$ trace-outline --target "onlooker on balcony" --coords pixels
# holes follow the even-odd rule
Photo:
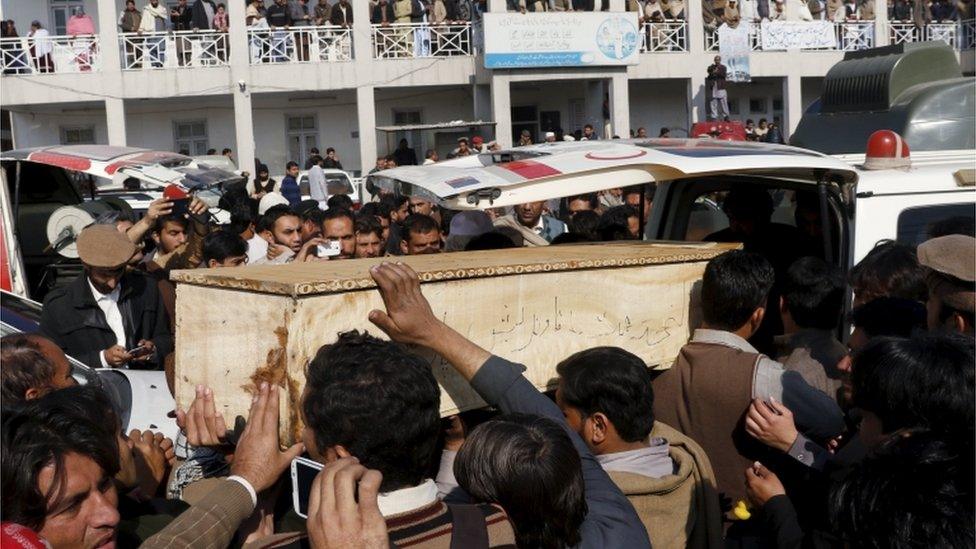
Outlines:
[[[812,18],[812,20],[823,20],[825,17],[825,5],[824,0],[807,0],[806,4]]]
[[[287,4],[287,0],[276,0],[273,4],[267,8],[265,16],[269,25],[273,28],[282,28],[291,26],[293,22]]]
[[[956,10],[952,3],[948,0],[933,0],[930,8],[931,12],[931,21],[941,23],[950,22],[956,19]]]
[[[571,0],[552,0],[551,7],[551,11],[563,12],[566,11],[573,11],[573,6]],[[640,11],[639,9],[636,11]]]
[[[229,23],[228,16],[225,5],[221,3],[222,4],[217,4],[217,9],[212,22],[213,29],[219,32],[228,32],[229,28]]]
[[[330,20],[331,24],[345,28],[351,28],[353,23],[353,9],[348,0],[339,0],[339,2],[332,7]]]
[[[827,0],[827,5],[826,9],[827,13],[827,19],[831,21],[841,22],[845,20],[846,14],[844,4],[844,0]]]
[[[312,15],[307,4],[309,0],[288,0],[288,8],[293,27],[304,27],[312,25]],[[307,32],[298,32],[294,33],[298,57],[300,61],[309,61],[309,44],[311,36]]]
[[[245,11],[245,17],[246,25],[251,26],[266,26],[266,9],[263,4],[263,0],[253,0],[247,7]]]
[[[332,8],[328,0],[318,0],[318,1],[313,10],[313,18],[316,26],[320,26],[329,24]]]
[[[177,6],[170,11],[170,18],[172,25],[174,31],[187,31],[192,29],[192,10],[188,5],[187,0],[178,0]]]
[[[395,19],[395,17],[392,4],[387,0],[379,0],[376,6],[373,7],[371,18],[371,23],[375,25],[390,25]]]
[[[25,52],[21,47],[19,41],[9,40],[11,41],[4,41],[1,47],[4,65],[5,65],[4,74],[18,74],[30,72],[29,66],[30,62]],[[13,19],[2,22],[2,27],[0,27],[0,37],[13,39],[14,38],[20,38]]]
[[[30,46],[35,63],[38,72],[43,73],[53,72],[54,68],[53,62],[51,54],[53,49],[49,36],[49,32],[44,28],[40,22],[35,20],[31,24],[31,30],[28,37],[34,39],[30,41]]]
[[[858,20],[867,21],[875,21],[875,0],[861,0],[859,3],[858,16]]]
[[[894,4],[889,7],[889,20],[901,22],[910,22],[912,19],[912,7],[908,0],[895,0]]]
[[[447,7],[444,0],[434,0],[430,11],[431,13],[431,22],[436,25],[446,24],[448,21],[448,14]]]
[[[125,8],[121,13],[119,17],[118,23],[120,30],[124,33],[133,33],[138,31],[140,27],[142,17],[140,12],[136,9],[135,0],[127,0],[125,4]]]
[[[74,54],[74,64],[80,72],[91,72],[92,55],[96,47],[94,39],[96,32],[94,22],[82,5],[73,9],[73,13],[66,24],[66,33],[73,38],[71,46]]]
[[[167,19],[168,13],[166,7],[157,0],[151,0],[143,8],[140,24],[139,32],[148,33],[161,33],[167,31]],[[165,59],[165,38],[160,35],[150,37],[146,37],[142,46],[143,65],[149,64],[156,67],[162,67]]]
[[[193,30],[209,30],[214,29],[214,18],[217,12],[217,8],[215,4],[212,0],[196,0],[193,5],[191,12],[191,24]]]

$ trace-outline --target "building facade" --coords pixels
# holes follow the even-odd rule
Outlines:
[[[3,56],[0,101],[10,120],[4,143],[17,148],[64,143],[106,143],[203,154],[209,149],[232,148],[241,169],[251,171],[256,156],[276,175],[290,159],[303,163],[310,147],[335,148],[346,170],[368,172],[378,155],[389,154],[402,138],[421,156],[426,149],[437,149],[443,158],[459,136],[479,135],[508,147],[524,129],[540,141],[545,131],[558,128],[570,133],[592,123],[601,137],[628,136],[642,126],[651,137],[667,127],[673,137],[684,137],[693,123],[706,118],[706,69],[719,49],[715,34],[704,25],[700,0],[686,0],[686,19],[644,24],[637,65],[599,67],[486,69],[483,55],[484,33],[482,23],[372,25],[368,0],[351,0],[351,26],[323,24],[278,30],[246,25],[245,1],[227,0],[228,31],[121,32],[119,24],[123,0],[3,0],[0,18],[15,21],[20,37],[0,40]],[[837,46],[813,51],[763,51],[756,42],[750,55],[752,82],[728,85],[731,119],[779,119],[787,137],[808,105],[819,96],[824,74],[848,50],[933,37],[950,41],[970,74],[973,66],[972,21],[951,24],[952,36],[939,34],[941,27],[921,28],[887,20],[884,1],[876,2],[877,19],[870,23],[836,23]],[[490,120],[495,126],[461,127],[432,131],[381,132],[376,127],[441,123],[459,120]],[[69,35],[70,14],[80,8],[92,18],[96,33]],[[39,51],[50,53],[38,60],[38,40],[26,37],[35,19],[50,32]],[[487,0],[489,12],[506,11],[506,0]],[[624,12],[624,0],[609,0],[610,12]],[[549,13],[525,13],[544,26]]]

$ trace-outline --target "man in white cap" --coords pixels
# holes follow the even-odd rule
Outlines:
[[[39,330],[54,341],[68,354],[92,367],[156,369],[161,368],[165,357],[173,348],[166,312],[155,281],[140,273],[126,270],[126,265],[136,252],[135,245],[112,225],[92,225],[82,231],[75,243],[85,271],[67,286],[53,290],[46,296]]]
[[[556,142],[556,137],[555,133],[551,131],[547,131],[545,134],[545,142],[549,143],[553,143]]]

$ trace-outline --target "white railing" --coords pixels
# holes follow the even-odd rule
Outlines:
[[[875,37],[875,23],[872,21],[861,21],[859,22],[835,22],[835,34],[837,38],[837,49],[844,51],[857,51],[874,47]]]
[[[976,26],[973,19],[964,21],[944,23],[930,23],[922,27],[910,22],[892,22],[888,23],[890,43],[895,44],[908,43],[927,40],[932,41],[943,41],[955,49],[960,50],[973,49],[976,41]]]
[[[420,23],[398,23],[386,25],[372,25],[373,58],[378,59],[395,59],[467,56],[473,55],[471,28],[470,23],[436,25]]]
[[[852,51],[866,49],[874,47],[874,22],[857,21],[857,22],[834,22],[836,41],[835,47],[829,48],[806,49],[802,51]],[[717,30],[705,28],[705,51],[719,51],[719,39]],[[759,24],[750,24],[750,42],[752,51],[762,51],[761,30]]]
[[[178,31],[168,32],[121,33],[119,37],[121,65],[124,70],[156,69],[161,68],[226,66],[229,61],[229,39],[227,33],[215,31]]]
[[[674,52],[688,52],[687,22],[682,20],[672,20],[660,22],[645,22],[642,29],[643,35],[641,53]]]
[[[51,36],[40,38],[26,37],[0,38],[0,53],[2,53],[2,62],[0,68],[4,74],[81,73],[99,71],[101,67],[101,56],[99,36],[87,35],[85,36]]]
[[[320,62],[344,62],[353,60],[351,29],[332,26],[306,26],[302,27],[278,28],[248,28],[250,61],[252,65],[267,64]]]

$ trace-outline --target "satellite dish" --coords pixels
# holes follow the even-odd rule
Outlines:
[[[53,251],[65,257],[74,259],[79,257],[75,241],[82,230],[89,225],[93,224],[100,214],[113,210],[109,206],[95,202],[88,202],[79,205],[71,206],[64,206],[54,211],[49,218],[46,227],[46,233],[50,244],[45,251]]]

